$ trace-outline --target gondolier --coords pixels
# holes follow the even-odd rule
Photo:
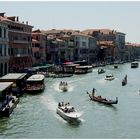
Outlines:
[[[92,96],[94,96],[95,92],[96,89],[94,87],[92,90]]]

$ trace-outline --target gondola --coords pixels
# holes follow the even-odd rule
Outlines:
[[[105,98],[100,97],[102,96],[95,96],[94,94],[94,97],[91,93],[90,95],[87,91],[87,93],[92,101],[94,101],[108,105],[117,104],[118,102],[118,97],[116,97],[116,100],[108,100]]]
[[[127,83],[127,74],[124,79],[122,81],[122,86],[125,86]]]

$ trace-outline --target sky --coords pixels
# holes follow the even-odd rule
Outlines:
[[[140,43],[140,8],[140,1],[134,1],[136,2],[130,1],[0,1],[0,12],[5,12],[7,17],[8,16],[18,16],[20,21],[28,22],[30,25],[34,26],[33,30],[40,29],[40,30],[61,29],[77,29],[81,31],[82,31],[86,29],[113,29],[119,32],[122,32],[126,34],[126,42],[139,43]]]

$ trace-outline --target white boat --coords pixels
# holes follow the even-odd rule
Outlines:
[[[68,86],[67,82],[61,82],[59,86],[59,89],[63,91],[64,92],[68,91]]]
[[[34,93],[35,92],[36,93],[41,92],[45,89],[45,85],[44,82],[45,76],[42,74],[35,74],[33,75],[26,80],[26,86],[25,91],[27,92]]]
[[[139,62],[136,61],[131,63],[131,68],[138,68],[139,66]]]
[[[81,117],[82,113],[75,110],[74,107],[68,104],[67,105],[59,106],[58,104],[58,108],[56,110],[57,114],[58,114],[64,119],[70,122],[77,121],[79,121],[77,120]]]
[[[107,76],[106,74],[105,80],[109,80],[110,81],[115,79],[116,78],[112,75],[114,74],[108,74]]]

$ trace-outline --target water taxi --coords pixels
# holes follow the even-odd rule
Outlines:
[[[59,89],[63,91],[64,92],[68,91],[68,86],[67,82],[63,82],[61,81],[59,85]]]
[[[0,117],[9,117],[12,112],[18,103],[19,102],[19,98],[18,98],[15,96],[13,96],[11,88],[12,88],[13,82],[0,82]]]
[[[44,82],[45,76],[42,74],[35,74],[31,76],[26,80],[26,86],[25,91],[29,93],[37,93],[41,92],[45,89],[45,85]]]
[[[75,108],[68,103],[64,104],[62,101],[62,105],[60,102],[58,105],[57,110],[56,108],[56,113],[60,115],[61,117],[69,122],[79,121],[77,120],[81,117],[82,113],[75,110]]]

